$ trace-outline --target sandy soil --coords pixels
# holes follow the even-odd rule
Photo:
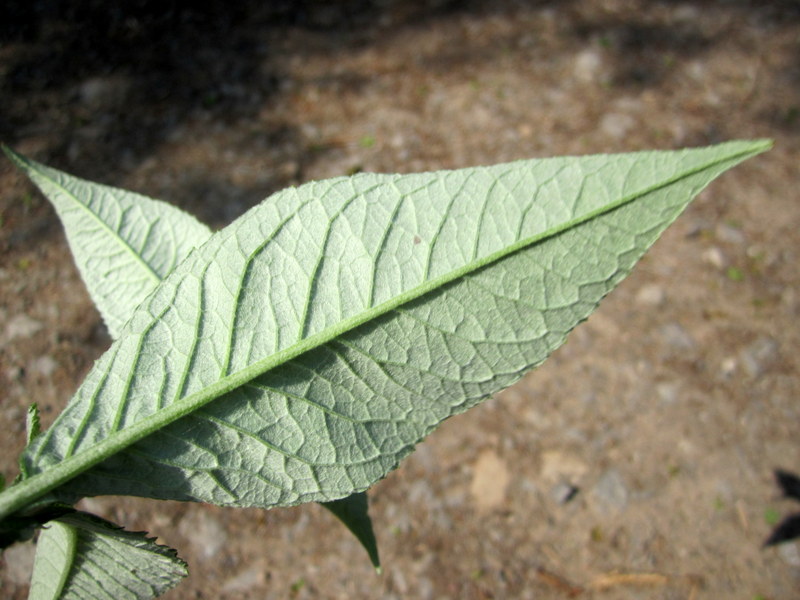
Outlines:
[[[654,247],[631,276],[542,368],[479,408],[448,422],[370,494],[384,566],[383,576],[372,572],[361,547],[318,505],[266,512],[115,498],[88,499],[84,507],[135,529],[148,529],[187,558],[193,573],[169,598],[461,598],[699,598],[800,599],[800,546],[795,542],[764,550],[762,544],[776,521],[799,508],[778,495],[772,469],[800,470],[800,345],[798,158],[800,154],[800,10],[795,2],[635,0],[465,3],[446,0],[227,2],[201,12],[191,2],[46,2],[7,2],[0,32],[0,138],[25,154],[81,176],[169,200],[219,228],[273,191],[290,184],[361,170],[406,172],[493,163],[527,157],[702,145],[732,138],[774,137],[776,148],[716,181]],[[71,261],[55,211],[3,160],[0,173],[0,467],[7,480],[16,474],[15,457],[23,444],[25,408],[36,400],[48,424],[110,341]],[[19,544],[7,552],[0,570],[3,598],[24,598],[33,548]]]

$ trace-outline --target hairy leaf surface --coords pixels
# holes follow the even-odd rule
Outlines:
[[[96,304],[104,316],[112,338],[117,339],[122,324],[129,320],[141,300],[152,292],[168,272],[211,236],[211,231],[189,214],[171,205],[120,189],[95,184],[38,163],[4,147],[7,154],[36,184],[56,209],[61,219],[74,256],[81,266],[80,273]],[[378,552],[365,494],[355,494],[350,497],[322,504],[348,528],[365,548],[373,565],[379,569]],[[28,443],[40,433],[38,411],[34,403],[28,411]],[[119,268],[108,269],[109,260],[98,260],[98,248],[106,248],[110,254],[122,253],[116,261]],[[149,244],[141,242],[166,231],[172,234],[165,239],[153,239]],[[133,278],[136,282],[134,293],[130,294],[129,284]],[[135,213],[136,218],[126,218],[125,213]]]
[[[154,598],[175,586],[187,575],[186,565],[173,549],[157,544],[143,533],[126,531],[115,525],[92,515],[76,512],[49,522],[39,537],[29,600],[100,600],[129,598],[134,599]]]
[[[50,489],[63,498],[109,493],[204,501],[225,505],[271,506],[333,500],[364,489],[386,474],[445,418],[462,411],[517,380],[563,342],[568,332],[588,315],[701,189],[722,171],[769,147],[769,142],[736,142],[704,149],[524,161],[491,167],[412,175],[360,175],[314,183],[277,193],[211,238],[170,273],[139,308],[52,427],[34,440],[23,456],[31,477],[0,497],[0,514],[24,506],[26,499]]]
[[[57,600],[61,595],[74,560],[77,541],[77,533],[74,527],[52,520],[41,532],[36,547],[36,553],[28,600]]]
[[[82,277],[113,338],[118,337],[123,325],[146,296],[192,249],[207,240],[211,231],[191,215],[169,204],[131,192],[82,180],[36,162],[3,147],[8,156],[40,189],[54,206],[64,226],[69,244]]]

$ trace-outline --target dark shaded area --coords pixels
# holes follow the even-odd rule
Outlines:
[[[52,0],[10,1],[0,11],[0,87],[3,91],[0,115],[0,140],[14,147],[22,139],[46,140],[45,148],[33,158],[86,178],[114,185],[175,134],[186,121],[199,119],[217,129],[250,130],[251,134],[235,135],[236,153],[265,156],[272,164],[301,160],[309,151],[299,132],[283,122],[257,120],[259,114],[287,81],[283,68],[290,57],[316,52],[329,53],[364,45],[391,30],[461,10],[472,10],[481,3],[446,0],[417,0],[402,3],[365,0],[330,2],[319,0],[253,2],[124,0],[120,2]],[[197,198],[188,209],[203,220],[220,224],[238,215],[249,202],[238,198],[260,198],[293,182],[300,173],[288,171],[259,189],[240,189],[230,198],[231,183],[223,171],[197,171],[176,195]],[[334,74],[317,85],[353,88],[366,83],[370,74]],[[304,44],[285,44],[292,30],[305,34]],[[108,172],[120,174],[118,179],[108,181]],[[312,148],[316,154],[327,151],[325,146]],[[227,198],[228,206],[220,206],[220,198]],[[57,223],[48,211],[50,227]]]
[[[778,524],[764,543],[765,547],[776,545],[796,539],[800,538],[800,513],[794,513],[785,518]],[[777,485],[781,490],[784,497],[800,501],[800,477],[785,470],[777,469],[774,473]]]
[[[250,129],[253,133],[233,139],[237,154],[264,156],[271,165],[294,161],[297,165],[254,190],[232,185],[223,169],[193,173],[176,195],[196,198],[188,209],[204,220],[220,224],[237,215],[250,201],[302,179],[303,162],[331,151],[332,146],[306,139],[293,125],[259,118],[292,82],[287,74],[287,60],[318,54],[330,54],[379,43],[407,28],[421,27],[468,12],[488,17],[528,9],[556,10],[563,45],[600,45],[615,58],[611,85],[639,88],[662,85],[676,64],[708,51],[725,32],[710,36],[690,20],[656,20],[646,11],[623,17],[600,10],[584,13],[572,0],[504,0],[492,3],[454,0],[275,0],[268,2],[224,2],[216,0],[201,4],[187,0],[125,0],[111,3],[100,0],[13,0],[4,4],[0,21],[0,87],[3,91],[0,115],[0,140],[13,146],[25,138],[47,139],[43,149],[35,158],[56,167],[114,185],[193,119],[227,130]],[[444,74],[467,64],[492,63],[532,42],[521,35],[496,34],[468,43],[453,43],[434,56],[425,56],[427,70]],[[695,4],[702,9],[775,23],[800,17],[800,2],[786,0],[769,2],[711,0]],[[310,82],[320,90],[356,91],[372,82],[373,73],[333,72]],[[764,117],[780,123],[797,121],[792,108]],[[229,207],[220,208],[218,200],[233,187],[239,187]],[[669,10],[683,2],[652,2],[654,9]],[[118,180],[107,181],[108,172],[121,174]]]
[[[186,114],[196,110],[208,111],[217,123],[229,121],[228,115],[235,111],[237,121],[251,116],[280,85],[280,58],[274,47],[274,36],[293,26],[323,34],[328,40],[327,49],[362,44],[374,36],[375,27],[395,25],[439,15],[465,3],[446,1],[405,3],[400,12],[395,4],[362,0],[350,2],[323,2],[319,0],[258,2],[212,2],[129,0],[112,3],[94,0],[77,3],[66,0],[35,0],[31,2],[8,2],[0,30],[0,40],[15,46],[3,79],[8,105],[0,117],[0,136],[12,145],[32,121],[38,110],[37,93],[57,90],[66,93],[65,103],[108,104],[125,107],[106,128],[108,151],[113,151],[124,141],[127,151],[140,154],[165,137]],[[277,59],[269,67],[264,66],[272,56]],[[135,129],[137,136],[124,135]]]
[[[253,36],[251,28],[243,25],[257,18],[257,3],[207,3],[200,10],[193,3],[176,0],[161,3],[131,0],[119,3],[89,2],[75,3],[43,0],[26,4],[11,3],[12,19],[5,23],[4,40],[18,42],[2,84],[10,100],[10,106],[0,119],[0,135],[12,144],[39,115],[38,93],[60,91],[66,105],[81,105],[86,114],[78,115],[76,127],[93,120],[100,109],[113,109],[113,122],[99,123],[103,145],[113,153],[123,144],[128,152],[140,154],[165,137],[186,114],[198,108],[212,110],[219,119],[236,103],[238,115],[252,113],[277,85],[275,74],[258,70],[268,49]]]
[[[7,44],[1,81],[5,103],[0,115],[0,139],[10,144],[44,126],[61,131],[59,143],[49,151],[58,166],[64,166],[61,156],[69,155],[69,140],[74,129],[89,125],[100,146],[100,155],[120,157],[133,164],[165,138],[189,115],[201,111],[217,124],[250,119],[282,85],[280,38],[290,27],[314,33],[322,40],[316,50],[327,52],[367,44],[400,29],[465,11],[494,13],[527,7],[569,9],[572,2],[518,0],[489,3],[453,0],[391,0],[231,2],[213,1],[201,4],[185,0],[124,0],[120,2],[52,0],[13,1],[5,3],[0,24],[0,40]],[[594,37],[616,52],[619,64],[614,83],[624,85],[654,85],[664,78],[676,56],[697,55],[713,43],[689,21],[666,25],[649,24],[644,14],[637,22],[585,21],[571,34],[584,39]],[[744,10],[774,20],[800,16],[800,2],[785,0],[770,2],[704,2],[702,10]],[[475,59],[474,54],[455,47],[451,56],[439,59],[442,64]],[[512,42],[485,49],[485,60],[491,60]],[[62,96],[57,110],[42,96],[55,92]],[[655,7],[678,3],[653,2]],[[58,111],[43,120],[43,112]],[[346,80],[343,85],[359,84]]]
[[[789,516],[777,525],[764,544],[767,547],[783,543],[800,538],[800,512]]]
[[[678,60],[684,60],[700,54],[712,46],[715,40],[708,37],[691,22],[680,22],[670,25],[621,22],[594,23],[579,34],[586,35],[590,32],[599,37],[601,42],[616,54],[616,70],[611,85],[641,87],[660,84]]]
[[[775,473],[776,482],[781,489],[784,497],[794,499],[800,502],[800,477],[797,476],[787,471],[777,469]]]
[[[332,150],[323,144],[310,147],[294,126],[272,119],[265,122],[259,115],[289,82],[284,69],[289,58],[317,53],[329,54],[365,45],[406,27],[467,10],[481,10],[482,3],[445,0],[377,1],[276,0],[268,2],[192,2],[188,0],[125,0],[111,3],[100,0],[10,0],[0,10],[0,141],[15,147],[22,140],[36,139],[39,149],[33,158],[87,179],[123,186],[123,178],[181,130],[183,123],[199,121],[234,133],[231,147],[240,155],[261,156],[272,166],[292,161],[299,164],[254,189],[232,184],[224,168],[187,173],[170,199],[193,198],[181,206],[208,223],[224,224],[269,193],[299,180],[304,158]],[[33,235],[11,234],[0,242],[4,250],[32,243],[58,229],[55,217],[37,198],[24,208],[26,220],[41,222]],[[370,73],[334,73],[313,83],[321,89],[355,89],[370,82]],[[23,208],[15,201],[4,217],[11,225],[23,218]],[[516,5],[506,1],[491,6],[492,11]],[[302,42],[292,41],[293,32],[302,35]]]

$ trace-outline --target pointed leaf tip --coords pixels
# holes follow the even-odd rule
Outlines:
[[[368,509],[368,498],[366,492],[359,492],[342,499],[320,503],[342,522],[353,534],[368,554],[370,561],[378,574],[382,573],[377,543]]]
[[[26,419],[26,430],[27,444],[30,444],[41,432],[41,428],[39,411],[37,403],[32,403],[28,409]]]
[[[117,338],[122,327],[145,297],[195,248],[211,237],[211,230],[191,215],[172,205],[124,190],[83,180],[32,160],[6,148],[6,153],[12,161],[38,188],[54,207],[64,227],[69,245],[82,278],[112,337]]]

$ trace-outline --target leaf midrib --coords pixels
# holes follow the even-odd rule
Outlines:
[[[62,461],[56,466],[23,480],[0,495],[0,520],[32,501],[129,446],[259,376],[397,308],[504,258],[613,211],[640,198],[719,165],[761,152],[770,146],[769,140],[747,146],[735,154],[726,154],[701,165],[678,173],[662,181],[528,238],[524,239],[434,279],[425,282],[383,303],[344,320],[221,379],[205,388],[178,400],[149,416],[107,437],[94,445]]]

